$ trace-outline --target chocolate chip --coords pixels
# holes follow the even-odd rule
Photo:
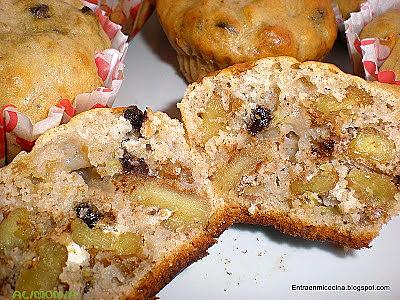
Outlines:
[[[49,9],[48,5],[44,4],[39,4],[35,6],[29,8],[30,13],[36,18],[40,19],[45,18],[50,18]]]
[[[125,150],[124,151],[123,156],[120,160],[123,170],[124,173],[127,174],[148,175],[149,169],[143,158],[138,158],[133,156]]]
[[[328,157],[332,155],[335,147],[335,141],[331,139],[328,139],[315,143],[314,144],[311,148],[311,152],[319,157]]]
[[[124,118],[130,121],[131,125],[132,125],[133,129],[140,130],[141,127],[146,117],[146,113],[142,112],[137,106],[131,106],[127,108],[126,109],[124,113]]]
[[[100,212],[98,212],[97,208],[89,203],[83,202],[76,206],[75,209],[78,218],[80,218],[89,228],[93,228],[96,224],[103,216]]]
[[[92,11],[89,7],[85,6],[84,5],[81,9],[81,12],[85,14],[89,14],[93,12]]]
[[[261,106],[257,106],[252,112],[253,115],[251,123],[248,126],[247,130],[254,136],[265,128],[268,127],[272,119],[271,112],[269,109],[266,109]]]
[[[231,25],[225,22],[219,22],[215,25],[220,28],[225,29],[231,33],[237,33],[236,28]]]

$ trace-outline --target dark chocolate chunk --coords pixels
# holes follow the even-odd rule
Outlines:
[[[131,106],[127,108],[126,109],[124,113],[124,118],[130,121],[131,125],[132,125],[133,129],[140,130],[141,127],[147,115],[136,106]]]
[[[89,228],[93,228],[96,224],[102,217],[103,215],[99,212],[98,211],[96,207],[88,203],[84,202],[76,206],[75,209],[78,218],[80,218]]]
[[[248,131],[254,136],[265,128],[268,127],[272,119],[271,111],[268,109],[266,109],[261,106],[257,106],[253,111],[253,115],[251,123],[248,126]]]
[[[85,14],[89,14],[93,12],[92,11],[89,7],[85,6],[84,5],[81,9],[81,12]]]
[[[219,22],[215,25],[218,27],[226,30],[230,32],[231,33],[237,33],[236,28],[231,25],[225,22]]]
[[[49,10],[49,6],[45,4],[39,4],[35,6],[29,8],[30,13],[36,18],[40,19],[45,18],[50,18]]]
[[[315,143],[312,147],[311,150],[311,152],[319,157],[328,157],[332,155],[334,151],[335,145],[335,141],[331,139],[327,139],[320,142]]]
[[[133,156],[125,150],[124,151],[123,156],[120,160],[123,170],[124,174],[133,174],[144,175],[148,175],[149,169],[143,158],[138,158]]]

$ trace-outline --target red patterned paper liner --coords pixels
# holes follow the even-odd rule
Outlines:
[[[132,39],[140,30],[146,21],[152,13],[154,9],[154,4],[155,0],[87,0],[90,2],[99,6],[114,22],[119,24],[123,26],[123,32],[129,36],[129,39]]]
[[[346,36],[348,44],[349,53],[353,64],[354,73],[359,76],[364,77],[368,80],[377,81],[390,84],[400,85],[400,74],[396,74],[393,70],[378,71],[380,67],[390,55],[391,49],[383,43],[381,39],[375,38],[360,39],[359,35],[361,31],[372,19],[393,8],[400,8],[400,0],[388,0],[384,1],[380,0],[369,0],[362,4],[360,12],[352,13],[350,18],[345,22],[346,32]]]
[[[124,60],[128,46],[127,41],[128,37],[121,32],[121,26],[110,21],[103,11],[99,9],[97,5],[86,1],[82,1],[83,4],[91,8],[96,14],[103,29],[111,41],[111,48],[95,54],[95,63],[98,69],[98,73],[104,82],[104,87],[100,87],[89,93],[78,94],[72,102],[70,99],[63,99],[55,106],[51,107],[47,118],[39,122],[32,124],[29,118],[25,115],[21,113],[12,105],[6,105],[0,109],[0,166],[5,165],[7,152],[6,149],[7,141],[13,141],[21,150],[30,151],[36,139],[47,130],[69,121],[76,114],[93,108],[104,107],[111,107],[115,99],[123,79]]]

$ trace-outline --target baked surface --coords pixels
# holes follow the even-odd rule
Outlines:
[[[399,178],[400,143],[399,102],[400,92],[397,87],[376,83],[369,83],[360,78],[345,74],[332,65],[310,62],[301,64],[292,58],[270,58],[251,63],[233,66],[190,86],[179,106],[182,114],[190,145],[202,151],[209,165],[209,174],[216,195],[221,196],[240,211],[238,220],[252,223],[271,225],[287,233],[313,239],[328,240],[354,248],[366,247],[377,236],[382,225],[399,212],[400,205]]]
[[[336,24],[331,5],[331,1],[301,0],[287,1],[275,0],[271,1],[261,0],[251,1],[247,0],[233,1],[226,0],[222,1],[206,0],[202,1],[186,0],[171,1],[167,0],[158,0],[156,7],[161,24],[170,42],[177,52],[181,70],[184,75],[189,82],[196,81],[208,73],[234,64],[271,56],[287,55],[295,57],[301,61],[321,59],[331,49],[336,37]]]
[[[369,23],[364,27],[360,34],[360,39],[371,38],[377,38],[381,39],[381,42],[388,46],[391,50],[389,57],[385,61],[379,68],[380,71],[386,70],[390,70],[395,72],[400,77],[400,9],[394,9],[386,12],[379,16],[375,18]]]
[[[104,84],[97,73],[97,68],[94,61],[94,55],[96,51],[101,51],[110,47],[110,41],[101,27],[94,13],[87,9],[82,9],[83,5],[80,0],[65,0],[61,1],[51,0],[38,1],[28,0],[19,1],[5,0],[1,2],[0,15],[0,86],[0,107],[7,104],[14,104],[19,111],[27,115],[35,123],[47,117],[48,109],[62,99],[73,100],[77,94],[91,91]]]
[[[355,12],[360,10],[360,5],[366,0],[333,0],[333,2],[337,4],[342,15],[345,20],[349,18],[350,17],[350,13]]]

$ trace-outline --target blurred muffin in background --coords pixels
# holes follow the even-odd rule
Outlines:
[[[234,64],[271,56],[292,56],[301,61],[322,59],[331,49],[336,38],[337,28],[331,0],[294,0],[290,1],[276,0],[241,0],[237,1],[227,0],[218,1],[214,0],[197,1],[193,0],[156,0],[156,8],[160,22],[170,42],[177,52],[178,59],[181,71],[188,81],[192,82],[200,79],[208,73]]]
[[[360,39],[373,38],[378,38],[381,44],[383,44],[390,48],[390,54],[380,67],[378,71],[383,71],[387,70],[394,71],[398,78],[400,75],[400,9],[391,9],[382,14],[375,18],[363,28],[360,34]]]

